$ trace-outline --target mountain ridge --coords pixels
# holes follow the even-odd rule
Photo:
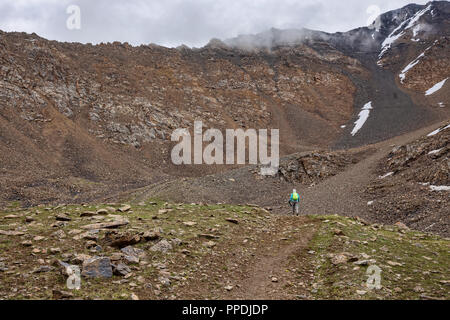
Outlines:
[[[3,200],[32,199],[54,201],[58,200],[58,188],[80,200],[85,195],[95,197],[95,186],[106,191],[112,185],[119,191],[130,186],[142,186],[156,180],[179,176],[198,176],[228,170],[221,166],[180,167],[172,165],[170,158],[170,134],[176,128],[192,128],[194,119],[202,119],[205,126],[223,130],[227,128],[280,128],[280,155],[320,148],[351,148],[379,141],[449,118],[448,82],[436,93],[425,97],[424,92],[446,77],[449,47],[448,2],[432,2],[433,8],[421,16],[417,23],[432,21],[434,32],[418,32],[421,41],[412,41],[413,33],[411,28],[395,41],[384,57],[382,66],[377,65],[379,52],[364,52],[339,49],[333,42],[311,41],[298,45],[277,47],[270,51],[247,52],[226,47],[205,47],[193,50],[185,48],[171,49],[153,45],[135,47],[119,43],[95,45],[49,41],[32,34],[0,32],[0,62],[1,154]],[[373,107],[367,120],[355,136],[350,134],[361,110],[370,100]],[[404,82],[400,81],[399,74],[425,50],[419,62],[404,73]],[[385,29],[387,33],[410,18],[404,17]],[[369,27],[351,32],[370,38]],[[427,7],[414,5],[411,16]],[[61,185],[54,187],[55,178]]]

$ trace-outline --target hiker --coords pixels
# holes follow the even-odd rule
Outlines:
[[[293,189],[292,193],[290,196],[289,203],[292,208],[292,213],[294,214],[295,212],[298,216],[299,210],[299,195],[296,191],[296,189]]]

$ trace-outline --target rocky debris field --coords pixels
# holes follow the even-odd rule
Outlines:
[[[376,170],[378,178],[366,187],[369,210],[377,221],[388,223],[393,223],[401,221],[410,227],[415,229],[434,232],[448,237],[450,233],[450,224],[449,217],[450,211],[448,203],[450,188],[450,161],[449,157],[450,133],[449,124],[442,126],[421,139],[408,144],[393,147],[388,156],[380,161]]]
[[[321,150],[286,157],[281,160],[277,176],[291,183],[300,183],[306,185],[314,184],[341,172],[350,165],[358,163],[361,158],[365,157],[371,151],[361,151],[357,152],[353,151],[337,151],[333,152]]]
[[[136,204],[117,204],[40,206],[26,209],[12,205],[0,214],[0,299],[148,299],[287,298],[291,299],[342,298],[370,299],[385,298],[429,299],[448,299],[447,263],[449,258],[449,240],[434,235],[411,231],[403,225],[393,226],[371,225],[362,220],[333,216],[309,216],[299,217],[272,215],[266,210],[253,205],[247,206],[169,203],[157,200]],[[372,290],[366,286],[366,268],[375,264],[382,269],[381,289]],[[66,286],[69,275],[67,265],[78,266],[81,273],[80,290],[70,289]]]

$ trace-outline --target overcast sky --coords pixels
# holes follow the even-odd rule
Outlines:
[[[0,0],[0,29],[4,31],[22,31],[30,33],[34,32],[43,37],[51,40],[99,43],[116,41],[127,42],[134,45],[154,43],[171,47],[182,44],[199,47],[203,46],[212,38],[226,39],[241,34],[257,33],[273,27],[283,29],[304,27],[329,32],[346,31],[356,27],[367,25],[368,20],[377,13],[373,6],[377,6],[383,12],[399,8],[411,2],[423,4],[429,1],[386,0],[175,0]],[[68,29],[67,20],[75,17],[66,12],[69,5],[77,5],[81,11],[80,29]],[[70,19],[71,26],[75,26],[76,19]]]

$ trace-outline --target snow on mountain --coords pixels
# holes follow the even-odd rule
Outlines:
[[[358,116],[359,117],[357,121],[355,121],[355,126],[351,132],[351,135],[354,136],[361,128],[364,124],[368,118],[370,113],[370,110],[373,109],[371,104],[373,103],[370,101],[364,105],[361,111]]]
[[[413,39],[417,36],[420,30],[420,25],[416,25],[421,17],[426,13],[432,9],[432,4],[430,4],[425,8],[418,11],[412,16],[401,22],[384,40],[381,45],[381,50],[378,57],[379,61],[378,60],[378,65],[382,66],[381,60],[386,53],[398,39],[405,35],[407,30],[414,27],[413,32]],[[406,13],[406,17],[408,17],[408,13]]]
[[[438,40],[436,40],[433,45],[425,49],[425,51],[423,52],[416,58],[410,63],[400,72],[399,77],[402,84],[405,79],[406,75],[407,72],[420,62],[420,59],[425,56],[425,52],[429,50],[437,41]]]
[[[442,128],[439,128],[433,131],[427,135],[428,137],[433,136],[437,134],[442,131],[447,129],[450,128],[450,124]]]

